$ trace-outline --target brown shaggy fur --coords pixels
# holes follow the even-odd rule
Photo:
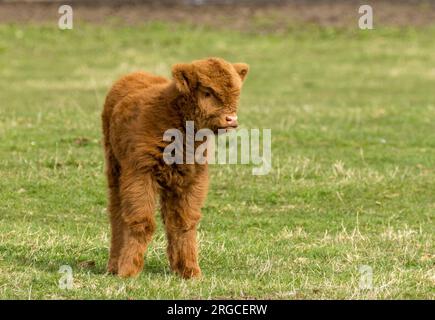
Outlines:
[[[186,121],[194,121],[195,129],[208,128],[215,132],[220,128],[236,127],[233,121],[230,126],[227,117],[236,115],[242,82],[248,71],[248,65],[241,63],[231,64],[219,58],[210,58],[183,64],[175,64],[172,69],[173,80],[142,72],[133,73],[122,78],[114,84],[107,96],[102,115],[107,176],[109,188],[109,208],[111,227],[111,244],[108,271],[123,277],[135,276],[142,270],[144,254],[156,227],[154,215],[157,199],[160,195],[161,211],[168,241],[167,252],[171,269],[185,278],[196,277],[201,275],[197,257],[196,228],[201,216],[200,210],[206,197],[208,185],[207,164],[179,164],[167,165],[163,160],[163,150],[170,142],[163,141],[163,134],[167,129],[176,128],[185,134]]]

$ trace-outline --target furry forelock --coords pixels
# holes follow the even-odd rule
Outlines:
[[[232,64],[220,58],[208,58],[208,59],[192,61],[192,63],[197,73],[199,82],[202,86],[211,88],[212,90],[222,98],[240,93],[242,81],[239,75]]]

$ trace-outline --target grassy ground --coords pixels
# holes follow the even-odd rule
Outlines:
[[[0,298],[89,298],[264,298],[268,299],[345,298],[434,298],[435,273],[434,269],[435,117],[435,41],[435,29],[384,29],[368,31],[306,28],[295,28],[282,35],[255,35],[160,24],[131,28],[76,25],[74,31],[59,31],[52,26],[2,25],[0,33]],[[169,76],[171,63],[208,56],[221,56],[232,61],[247,61],[252,67],[245,86],[239,115],[244,128],[272,128],[273,168],[268,176],[252,176],[248,165],[214,166],[211,171],[212,181],[199,232],[203,280],[183,281],[170,273],[165,255],[165,241],[161,225],[147,254],[145,269],[138,279],[123,280],[105,274],[109,233],[105,208],[106,197],[100,127],[100,110],[109,85],[120,75],[138,68]],[[74,273],[74,285],[72,290],[59,289],[60,265],[70,265]],[[361,264],[373,268],[373,290],[359,290]]]

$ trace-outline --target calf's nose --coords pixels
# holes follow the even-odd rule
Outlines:
[[[226,120],[228,125],[231,126],[237,126],[237,118],[239,117],[235,116],[226,116]]]

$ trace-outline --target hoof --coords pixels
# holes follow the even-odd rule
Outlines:
[[[177,273],[184,279],[196,279],[201,278],[202,274],[201,269],[198,267],[194,267],[192,268],[184,268],[181,270],[176,270]]]
[[[144,265],[143,257],[140,255],[138,255],[134,257],[129,257],[121,258],[118,265],[117,272],[119,276],[124,278],[133,277],[137,276],[142,270]]]

